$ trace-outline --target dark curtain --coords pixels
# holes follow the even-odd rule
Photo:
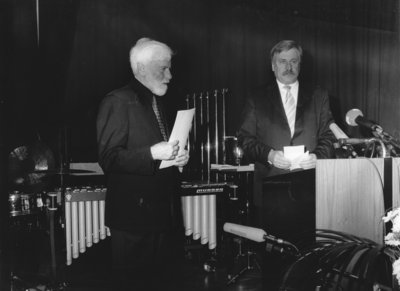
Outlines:
[[[11,25],[7,25],[11,22],[10,13],[6,13],[10,11],[10,3],[6,2],[0,2],[0,33],[3,43],[0,47],[0,290],[10,290],[10,283],[11,279],[10,270],[10,243],[8,237],[9,216],[8,195],[7,182],[8,178],[7,174],[8,164],[8,159],[7,159],[10,146],[7,131],[9,125],[10,117],[6,108],[7,97],[10,93],[11,89],[11,80],[9,75],[10,69],[10,62],[12,47],[3,44],[10,44],[12,40],[12,32]]]
[[[39,29],[40,33],[39,50],[39,76],[37,92],[38,99],[36,107],[37,111],[35,118],[38,122],[38,131],[42,137],[53,150],[56,159],[64,166],[70,158],[71,120],[73,118],[67,108],[68,101],[66,96],[68,71],[70,66],[76,31],[76,18],[80,1],[68,0],[38,0],[39,4]]]
[[[9,131],[8,142],[11,149],[15,148],[28,142],[32,139],[33,132],[35,131],[35,118],[36,110],[35,105],[38,101],[39,96],[36,94],[37,90],[39,71],[38,53],[36,23],[35,11],[36,9],[34,0],[28,1],[7,1],[3,4],[8,6],[5,12],[7,24],[6,22],[8,40],[5,47],[5,56],[7,60],[6,90],[4,96],[8,126],[11,130]]]
[[[254,87],[273,80],[269,55],[270,48],[278,41],[284,39],[294,39],[300,42],[305,50],[300,80],[316,83],[329,90],[336,120],[350,136],[362,135],[358,128],[349,128],[343,124],[345,115],[350,108],[359,108],[368,119],[375,120],[396,137],[400,137],[398,126],[399,90],[399,9],[398,0],[377,1],[371,0],[340,1],[328,0],[282,0],[278,1],[244,0],[219,0],[211,1],[191,0],[149,1],[115,0],[55,1],[41,0],[43,13],[41,25],[40,67],[44,68],[36,96],[42,104],[46,104],[46,113],[41,114],[42,123],[67,124],[70,130],[71,160],[96,160],[95,119],[98,104],[106,93],[127,83],[132,76],[129,66],[128,53],[130,48],[139,37],[148,36],[168,43],[176,52],[173,62],[173,80],[167,96],[171,107],[183,105],[185,94],[222,88],[229,88],[227,103],[227,134],[234,135],[239,125],[239,116],[245,100]],[[24,84],[15,95],[16,100],[33,86],[37,65],[28,57],[34,53],[34,34],[27,17],[22,28],[14,21],[14,29],[20,28],[25,34],[17,36],[32,44],[27,53],[18,50],[18,57],[28,58]]]
[[[7,83],[7,93],[4,97],[8,116],[7,121],[10,128],[8,138],[10,150],[23,145],[28,145],[39,139],[50,145],[57,156],[59,151],[59,137],[68,125],[65,107],[66,76],[70,61],[70,55],[75,33],[75,18],[79,1],[59,0],[55,1],[43,0],[23,0],[19,1],[8,1],[7,19],[6,27],[10,29],[10,40],[6,45],[8,66]]]

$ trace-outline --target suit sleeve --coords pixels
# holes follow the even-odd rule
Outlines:
[[[317,145],[314,151],[313,151],[319,159],[324,158],[332,158],[334,155],[334,151],[333,144],[335,140],[335,137],[332,132],[329,128],[329,125],[334,122],[330,108],[328,95],[325,91],[322,95],[321,101],[318,105],[318,124]]]
[[[247,159],[251,161],[257,161],[266,165],[268,161],[268,155],[272,147],[263,143],[258,139],[257,134],[257,119],[256,114],[255,103],[253,99],[248,99],[242,114],[242,123],[239,130],[238,135],[238,139],[239,143],[243,149]]]
[[[127,148],[128,134],[132,135],[132,128],[129,128],[129,106],[119,98],[111,95],[105,98],[100,105],[97,120],[97,136],[99,163],[103,170],[107,173],[116,172],[129,174],[152,175],[155,171],[157,163],[151,156],[150,145],[136,148]],[[137,138],[140,139],[139,135]]]

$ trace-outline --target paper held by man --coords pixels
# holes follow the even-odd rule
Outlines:
[[[169,140],[169,142],[176,140],[180,141],[179,142],[179,152],[181,152],[186,146],[188,140],[189,132],[191,128],[195,110],[194,108],[190,109],[177,111],[175,122]],[[163,160],[160,165],[160,169],[169,167],[175,164],[175,160]]]
[[[308,151],[304,153],[305,148],[304,144],[299,146],[284,146],[284,156],[291,161],[290,171],[291,170],[293,170],[301,168],[299,164],[302,160],[308,157],[309,153]]]

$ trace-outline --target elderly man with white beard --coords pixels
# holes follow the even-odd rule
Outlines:
[[[172,78],[171,69],[172,50],[165,44],[148,38],[142,38],[137,41],[130,51],[130,62],[134,77],[128,86],[112,91],[104,98],[100,105],[97,120],[97,135],[99,163],[104,171],[107,183],[106,210],[106,224],[111,230],[112,260],[113,277],[117,290],[152,290],[152,286],[166,262],[170,264],[183,254],[183,245],[178,242],[184,239],[178,195],[180,173],[177,169],[187,164],[190,155],[184,149],[179,150],[178,141],[168,142],[168,127],[165,121],[165,111],[163,105],[163,97],[167,92],[168,84]],[[158,169],[162,160],[174,160],[174,166],[166,168]]]

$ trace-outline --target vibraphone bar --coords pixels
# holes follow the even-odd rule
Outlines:
[[[102,240],[111,235],[110,230],[105,225],[105,204],[106,188],[83,188],[81,189],[67,189],[65,195],[65,220],[66,242],[66,264],[71,266],[73,257],[75,259],[79,257],[79,253],[83,253],[86,251],[86,247],[91,247],[93,243],[97,243]]]

